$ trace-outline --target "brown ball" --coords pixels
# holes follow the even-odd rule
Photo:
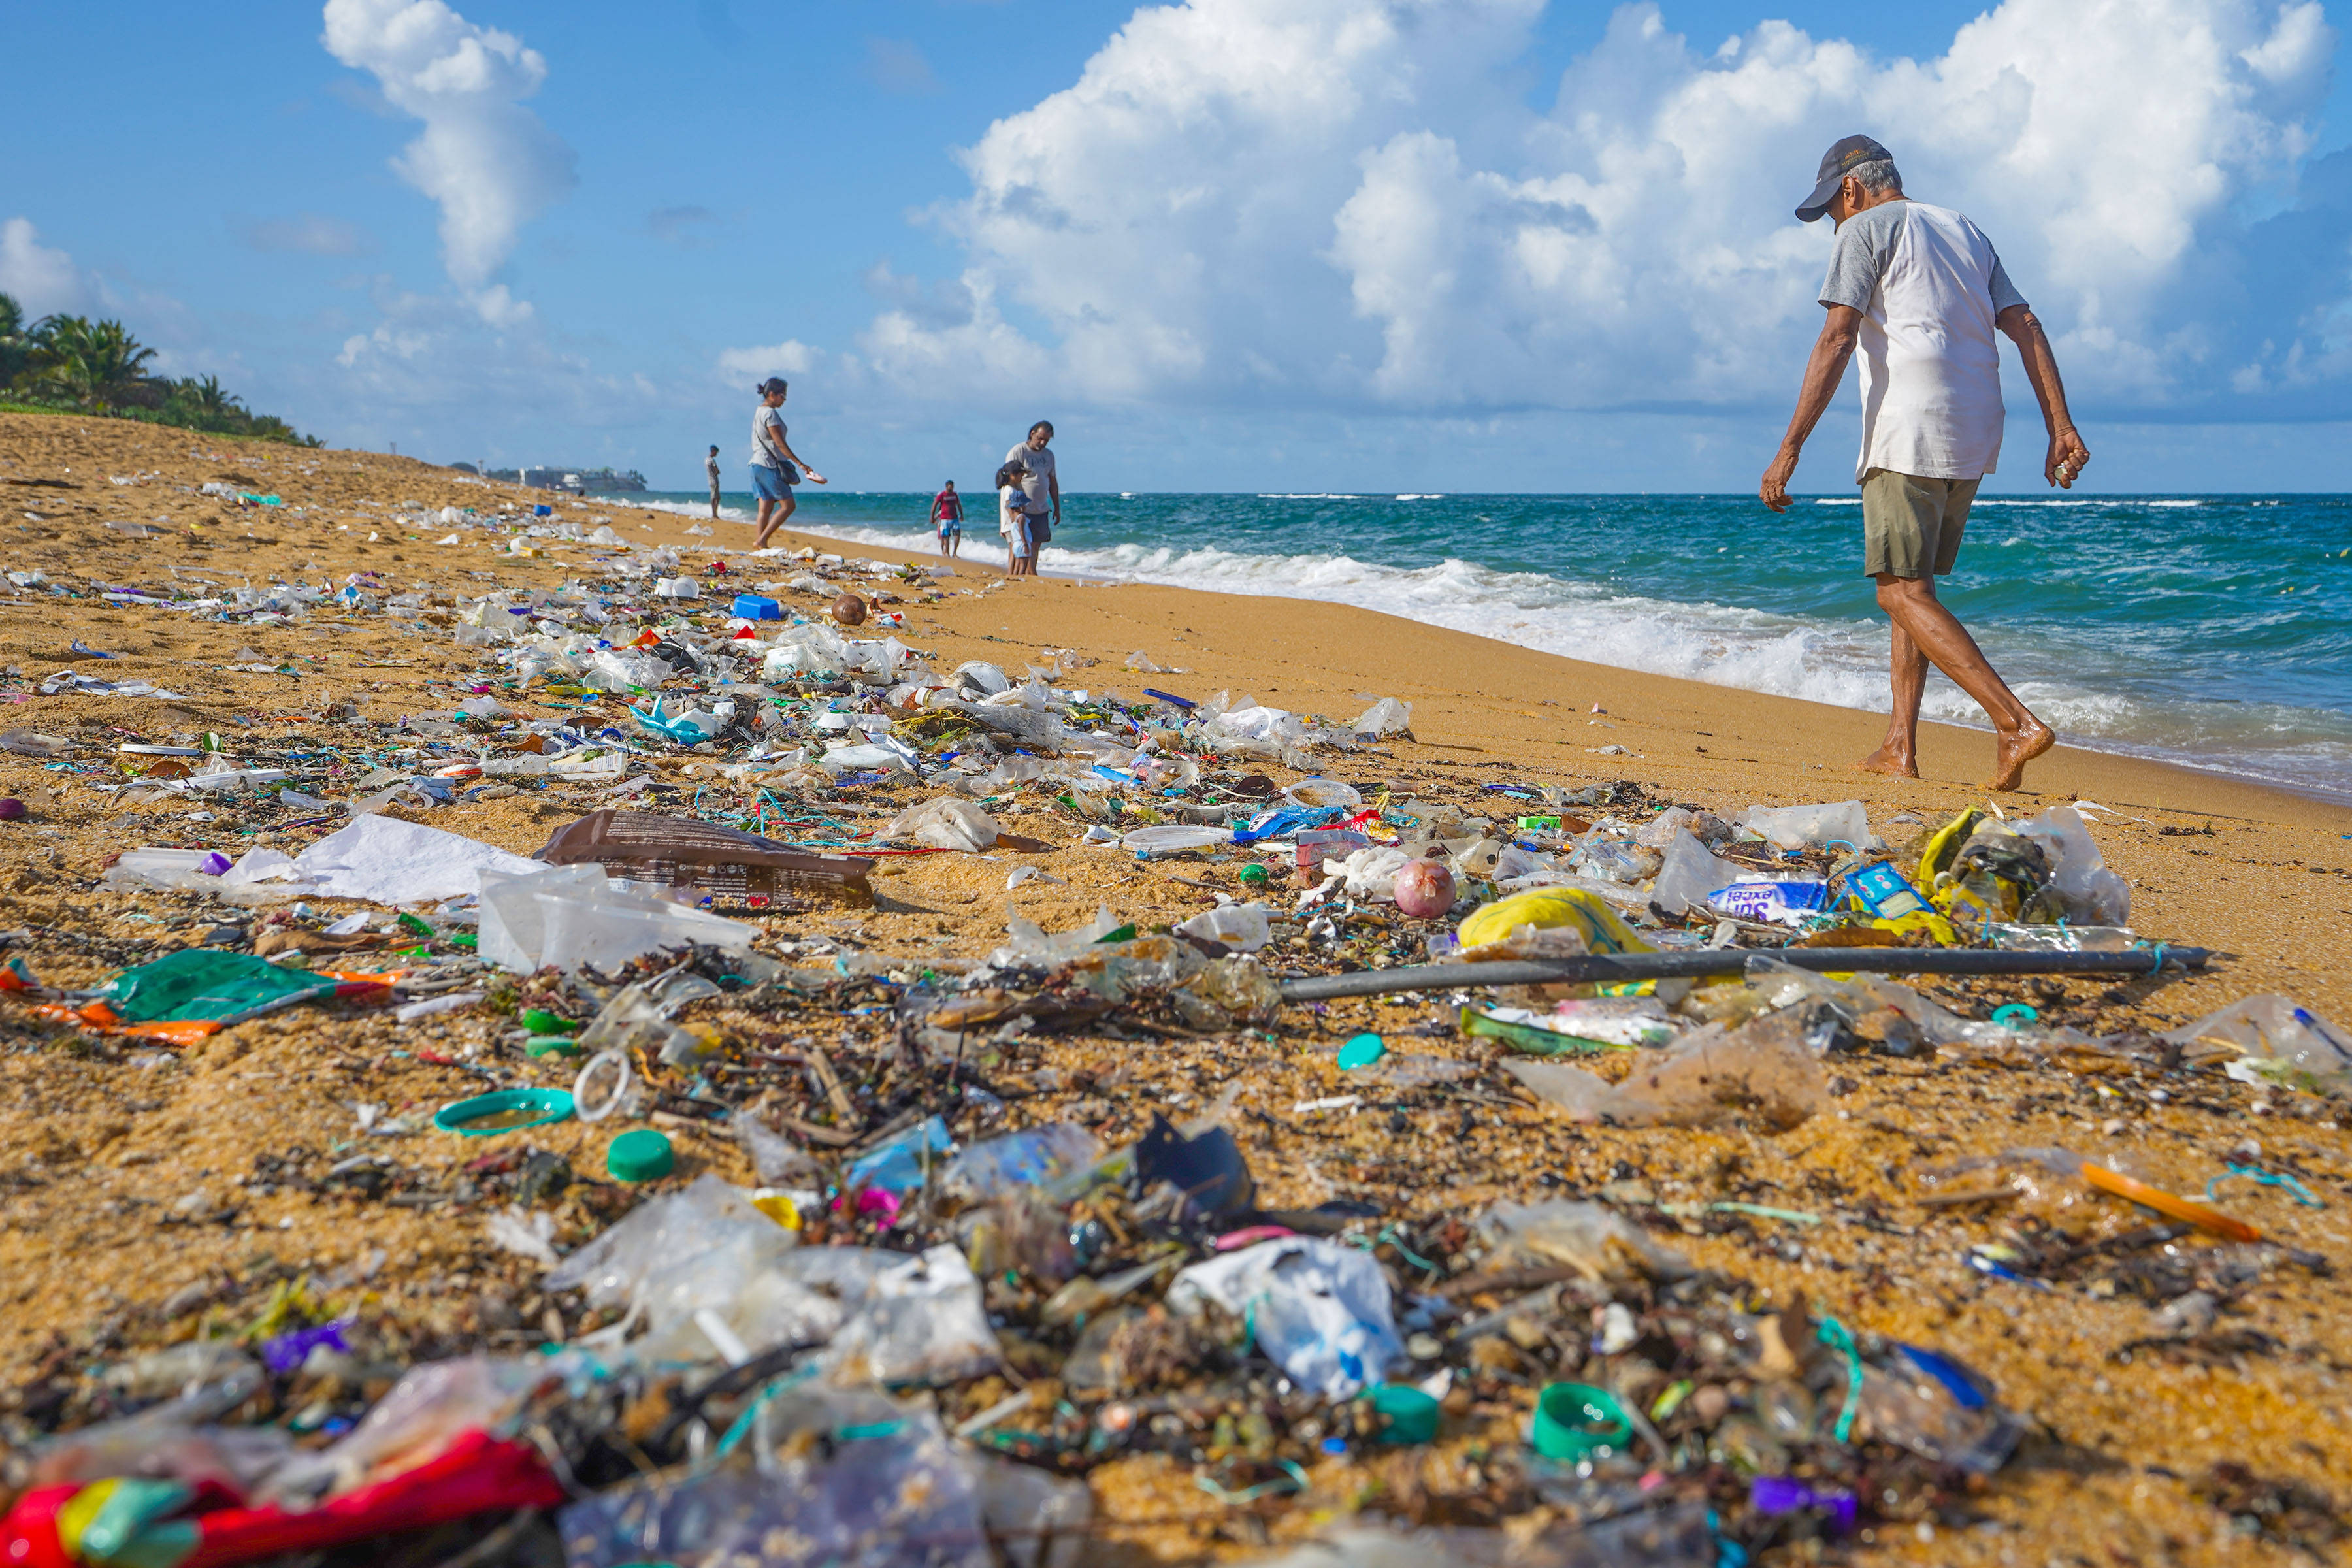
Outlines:
[[[831,616],[840,625],[854,626],[864,623],[867,616],[867,605],[855,594],[845,593],[831,606]]]

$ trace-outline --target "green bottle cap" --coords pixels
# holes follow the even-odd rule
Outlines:
[[[1433,1442],[1438,1434],[1441,1412],[1439,1402],[1419,1387],[1407,1384],[1383,1384],[1371,1391],[1369,1396],[1375,1410],[1386,1419],[1380,1439],[1390,1444],[1414,1445]]]
[[[1238,873],[1238,880],[1242,883],[1251,885],[1265,884],[1269,879],[1269,875],[1265,868],[1259,864],[1249,864],[1242,868]]]
[[[655,1129],[635,1129],[615,1137],[607,1149],[607,1171],[615,1180],[625,1183],[637,1183],[654,1180],[671,1173],[675,1156],[668,1138]]]
[[[1379,1034],[1365,1032],[1353,1037],[1343,1045],[1337,1056],[1338,1066],[1345,1071],[1373,1065],[1386,1054],[1384,1042]]]

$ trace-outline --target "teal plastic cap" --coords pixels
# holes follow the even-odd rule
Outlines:
[[[625,1183],[640,1183],[657,1179],[669,1173],[674,1166],[674,1151],[667,1136],[655,1129],[635,1129],[615,1137],[607,1149],[607,1171],[615,1180]]]

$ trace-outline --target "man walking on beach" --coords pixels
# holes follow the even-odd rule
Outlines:
[[[714,444],[709,447],[706,462],[712,520],[719,518],[721,492],[721,478],[719,459],[719,447]]]
[[[1998,737],[1990,790],[2019,788],[2026,763],[2050,748],[2056,738],[2000,679],[1966,628],[1937,597],[1933,578],[1953,571],[1968,512],[1981,477],[1994,470],[2003,430],[1996,331],[2014,342],[2049,430],[2044,478],[2069,489],[2090,458],[2071,420],[2051,344],[1985,236],[1962,214],[1907,199],[1890,153],[1873,139],[1856,135],[1839,140],[1822,161],[1814,191],[1794,215],[1808,224],[1828,214],[1836,225],[1835,250],[1819,300],[1829,314],[1811,353],[1788,434],[1759,488],[1765,505],[1783,513],[1802,445],[1827,407],[1858,344],[1862,352],[1863,445],[1857,466],[1865,535],[1865,574],[1876,579],[1878,602],[1892,622],[1890,725],[1884,743],[1856,767],[1915,778],[1916,727],[1928,663],[1942,670],[1986,710]]]
[[[827,480],[799,458],[790,448],[780,410],[787,399],[788,383],[773,376],[760,384],[761,405],[755,411],[751,461],[754,492],[758,500],[754,549],[763,549],[797,508],[791,489],[803,471],[810,481],[824,485]]]
[[[943,558],[952,560],[959,552],[961,539],[963,512],[961,501],[953,480],[944,481],[942,489],[936,495],[931,506],[930,518],[937,533],[940,550]]]
[[[1055,432],[1051,422],[1040,420],[1031,426],[1024,442],[1010,449],[1002,467],[1018,473],[1019,509],[1024,515],[1027,551],[1014,553],[1026,555],[1025,573],[1033,575],[1042,550],[1059,523],[1061,504],[1055,458],[1048,445]],[[1051,521],[1046,521],[1050,501]]]

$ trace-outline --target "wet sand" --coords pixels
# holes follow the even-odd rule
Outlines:
[[[1514,1102],[1411,1111],[1406,1133],[1373,1115],[1312,1121],[1290,1108],[1345,1087],[1328,1052],[1359,1027],[1397,1034],[1442,1017],[1435,1004],[1406,1000],[1286,1017],[1280,1040],[1198,1046],[1075,1037],[1048,1043],[1046,1058],[1093,1086],[1086,1097],[1041,1095],[1021,1120],[1081,1115],[1108,1141],[1135,1134],[1155,1106],[1205,1102],[1235,1079],[1265,1115],[1241,1136],[1273,1204],[1360,1195],[1418,1216],[1530,1196],[1538,1173],[1590,1192],[1631,1167],[1663,1197],[1735,1194],[1750,1202],[1892,1216],[1887,1224],[1681,1238],[1691,1257],[1859,1326],[1949,1349],[1986,1372],[2047,1438],[1975,1500],[1989,1523],[1961,1531],[1881,1531],[1859,1561],[1937,1563],[2266,1563],[2302,1560],[2200,1500],[2199,1477],[2224,1459],[2352,1499],[2342,1283],[2275,1269],[2231,1301],[2227,1324],[2275,1349],[2120,1358],[2147,1324],[2142,1304],[2032,1291],[1970,1271],[1963,1255],[1999,1223],[1917,1206],[1919,1169],[2009,1145],[2063,1143],[2197,1193],[2250,1138],[2326,1205],[2232,1181],[2226,1205],[2291,1244],[2347,1261],[2352,1156],[2331,1103],[2200,1075],[2188,1093],[2126,1074],[1861,1058],[1837,1110],[1789,1133],[1581,1130]],[[49,1336],[117,1328],[142,1342],[196,1331],[203,1306],[158,1325],[165,1299],[276,1270],[340,1279],[455,1336],[548,1311],[526,1266],[487,1247],[478,1219],[254,1189],[259,1155],[354,1147],[353,1102],[425,1113],[476,1086],[463,1068],[423,1059],[488,1038],[488,1024],[458,1017],[419,1029],[302,1011],[236,1027],[178,1058],[95,1047],[1,1003],[0,1387],[30,1381]],[[1045,578],[1015,583],[968,558],[937,600],[908,593],[906,639],[944,669],[981,658],[1016,672],[1049,647],[1099,660],[1063,684],[1243,697],[1344,721],[1378,695],[1412,701],[1414,740],[1330,760],[1330,773],[1476,804],[1487,784],[1635,781],[1652,795],[1717,809],[1859,797],[1890,841],[1980,800],[1990,736],[1929,725],[1916,783],[1850,772],[1884,730],[1880,716],[1610,669],[1337,605]],[[0,415],[6,569],[148,587],[379,573],[387,586],[462,595],[583,574],[598,552],[558,541],[523,559],[393,521],[401,502],[480,508],[518,494],[402,458],[265,447],[108,421]],[[2114,1028],[2174,1026],[2241,994],[2274,990],[2352,1019],[2352,811],[2163,764],[2062,747],[2033,764],[2010,814],[2082,798],[2116,809],[2094,831],[2106,859],[2132,882],[2137,930],[2223,955],[2205,975],[2044,994],[1993,983],[1936,992],[1974,1010],[2021,998]],[[0,602],[1,725],[69,735],[76,764],[105,766],[118,740],[350,742],[325,714],[348,702],[371,720],[448,712],[481,666],[437,624],[322,613],[282,628],[198,622],[169,611],[28,594]],[[142,844],[298,848],[325,830],[205,800],[125,805],[79,774],[7,756],[0,780],[31,812],[0,826],[0,927],[31,931],[15,951],[46,981],[89,985],[120,968],[124,943],[200,940],[163,897],[129,898],[93,882],[108,853]],[[1075,824],[1034,797],[1004,825],[1055,847],[1026,860],[1066,880],[1004,891],[1008,862],[943,854],[887,867],[872,915],[777,917],[774,932],[856,931],[877,951],[975,958],[1002,941],[1007,910],[1066,929],[1107,902],[1125,920],[1171,921],[1205,908],[1224,868],[1079,850]],[[1160,1460],[1130,1459],[1095,1472],[1097,1495],[1137,1552],[1172,1557],[1295,1534],[1361,1491],[1374,1465],[1325,1466],[1307,1503],[1245,1529]],[[432,812],[431,824],[528,853],[585,803],[530,794]],[[751,531],[597,499],[561,502],[561,516],[680,550],[747,547]],[[60,668],[169,686],[177,699],[21,695]],[[442,1180],[473,1154],[429,1133],[373,1146]],[[532,1132],[583,1171],[600,1166],[601,1140],[576,1124]],[[730,1143],[681,1137],[681,1170],[747,1173]],[[181,489],[210,480],[280,496],[285,507],[245,510]],[[937,563],[793,533],[790,548]],[[801,569],[719,556],[746,583]],[[1135,650],[1182,672],[1141,676],[1121,668]],[[1516,1416],[1501,1405],[1473,1417],[1507,1437]],[[593,1214],[567,1211],[567,1241],[593,1232]]]

